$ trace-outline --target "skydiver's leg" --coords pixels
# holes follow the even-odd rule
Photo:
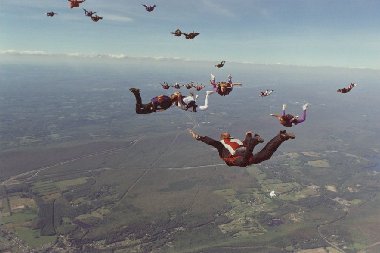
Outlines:
[[[263,139],[257,134],[256,133],[254,137],[252,137],[252,132],[251,134],[247,134],[244,141],[245,146],[238,149],[236,151],[235,155],[240,156],[234,160],[234,165],[236,166],[245,167],[249,165],[249,161],[251,157],[252,159],[254,147],[258,144],[263,142]]]
[[[186,112],[189,108],[192,108],[193,112],[196,112],[196,108],[197,106],[195,101],[193,100],[194,101],[190,101],[186,106],[186,110],[185,108]]]
[[[251,158],[248,162],[249,166],[251,164],[257,164],[262,162],[263,161],[270,159],[274,153],[283,142],[290,139],[294,139],[295,135],[291,133],[287,133],[284,129],[282,131],[266,144],[266,146],[259,152],[253,155]]]
[[[136,113],[139,114],[146,114],[151,113],[154,111],[151,103],[146,104],[142,104],[142,102],[139,89],[131,88],[130,91],[134,94],[136,101]]]
[[[303,110],[303,114],[302,117],[298,118],[297,120],[297,124],[304,122],[306,119],[306,110]]]
[[[140,94],[140,90],[135,88],[130,88],[129,90],[134,94],[136,101],[136,105],[140,105],[142,104],[142,100]]]
[[[285,116],[287,114],[285,112],[286,108],[286,104],[283,104],[282,111],[282,116]]]
[[[247,134],[245,139],[245,143],[249,145],[245,146],[247,147],[245,154],[243,156],[243,163],[247,165],[248,165],[249,161],[253,154],[252,154],[255,147],[256,146],[260,143],[263,143],[264,141],[264,140],[260,135],[256,134],[252,137],[252,134]]]
[[[308,103],[307,103],[303,105],[303,113],[302,117],[297,119],[297,124],[304,122],[306,119],[306,111],[309,105]]]
[[[208,109],[208,97],[209,95],[215,93],[212,91],[206,91],[205,104],[203,106],[199,106],[199,110],[203,111]]]

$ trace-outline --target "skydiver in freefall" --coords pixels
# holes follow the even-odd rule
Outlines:
[[[233,89],[234,86],[240,86],[243,84],[239,83],[233,83],[232,80],[232,76],[230,75],[228,75],[228,81],[226,82],[217,82],[215,81],[215,77],[212,73],[210,83],[213,87],[213,90],[219,94],[219,95],[224,96],[228,95]]]
[[[184,85],[187,89],[190,89],[194,87],[193,82],[191,82]]]
[[[193,91],[192,93],[191,91],[189,96],[185,96],[179,95],[178,98],[179,98],[176,104],[178,107],[186,111],[191,108],[193,112],[197,112],[197,108],[202,111],[204,111],[208,109],[208,97],[214,92],[212,91],[206,91],[206,93],[204,105],[199,106],[196,104],[198,96],[199,95],[194,95]]]
[[[193,39],[201,33],[194,32],[190,32],[192,33],[181,33],[186,37],[184,38],[192,40]]]
[[[130,90],[134,95],[136,99],[136,113],[139,114],[147,114],[166,110],[171,107],[176,100],[176,95],[172,94],[170,97],[165,95],[160,95],[152,98],[150,102],[146,104],[143,104],[141,98],[140,94],[140,90],[135,88],[130,88]]]
[[[176,89],[180,89],[182,85],[177,82],[175,84],[170,87],[172,87]]]
[[[142,4],[142,6],[144,6],[146,10],[146,11],[151,12],[153,11],[156,6],[157,5],[153,5],[147,6],[149,5]]]
[[[91,20],[95,22],[99,22],[98,21],[103,19],[104,18],[97,15],[93,15],[95,16],[91,16]]]
[[[79,7],[80,4],[86,1],[84,0],[68,0],[70,8]]]
[[[357,86],[357,84],[355,83],[351,83],[348,87],[342,88],[337,90],[337,92],[343,93],[347,93],[351,91],[353,88]]]
[[[219,63],[215,65],[214,66],[218,68],[222,68],[224,66],[225,62],[224,60]]]
[[[163,82],[165,83],[161,84],[162,88],[165,89],[169,89],[170,87],[170,86],[167,82]]]
[[[269,96],[274,90],[270,90],[268,89],[264,91],[262,91],[260,92],[260,96],[263,97]]]
[[[57,13],[56,13],[52,11],[51,12],[47,12],[46,15],[49,17],[54,17],[52,16],[59,14]]]
[[[279,120],[280,124],[286,127],[291,127],[294,125],[300,124],[306,120],[306,111],[309,105],[308,103],[307,103],[303,105],[302,110],[303,108],[303,113],[302,117],[292,115],[292,114],[285,114],[286,104],[283,104],[282,111],[282,115],[272,114],[269,115],[276,117]]]
[[[225,132],[221,134],[219,141],[213,139],[207,136],[201,136],[194,132],[193,130],[189,129],[189,133],[191,134],[193,138],[197,140],[205,143],[212,146],[218,150],[219,156],[228,166],[246,167],[253,164],[258,164],[266,160],[270,159],[279,146],[285,141],[290,139],[294,139],[295,135],[291,133],[288,133],[284,130],[283,130],[268,142],[262,150],[255,154],[253,154],[253,150],[255,146],[265,141],[257,134],[253,134],[252,132],[247,132],[244,141],[242,142],[238,139],[232,138],[229,133]]]
[[[178,37],[182,35],[182,31],[179,29],[178,29],[173,32],[170,33],[173,34],[173,35]]]
[[[84,12],[85,12],[85,16],[91,17],[93,15],[97,13],[92,11],[87,11],[87,10],[83,8]]]
[[[204,88],[206,87],[204,85],[200,85],[198,84],[194,86],[193,87],[198,91],[199,91],[203,89]]]

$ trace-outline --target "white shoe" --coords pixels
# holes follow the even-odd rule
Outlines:
[[[206,91],[206,95],[210,95],[214,93],[214,91]]]
[[[283,110],[285,110],[287,106],[286,104],[283,104],[283,108],[282,106]]]
[[[307,110],[309,105],[309,103],[305,103],[307,104],[304,104],[302,108],[304,109],[302,110]]]

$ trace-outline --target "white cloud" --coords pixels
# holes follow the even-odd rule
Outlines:
[[[0,54],[18,55],[49,55],[46,51],[34,50],[25,50],[21,51],[15,50],[3,50],[5,51],[0,51]]]
[[[76,52],[68,53],[50,53],[45,51],[39,50],[20,50],[22,51],[10,49],[12,50],[6,50],[0,51],[0,55],[4,55],[33,56],[41,56],[62,57],[85,58],[97,58],[120,59],[148,59],[160,61],[161,60],[173,60],[188,61],[192,61],[189,59],[177,57],[172,57],[158,56],[154,57],[146,56],[129,56],[125,54],[95,54],[97,53],[89,54],[85,54]]]
[[[105,20],[108,20],[118,22],[132,22],[133,20],[132,18],[125,16],[116,15],[112,14],[105,14],[100,16],[103,16]]]

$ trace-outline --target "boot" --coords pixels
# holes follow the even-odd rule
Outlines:
[[[129,90],[133,93],[135,94],[136,93],[140,93],[140,90],[136,88],[130,88]]]
[[[286,130],[281,130],[280,132],[280,136],[282,140],[295,139],[295,135],[292,133],[287,133]]]

